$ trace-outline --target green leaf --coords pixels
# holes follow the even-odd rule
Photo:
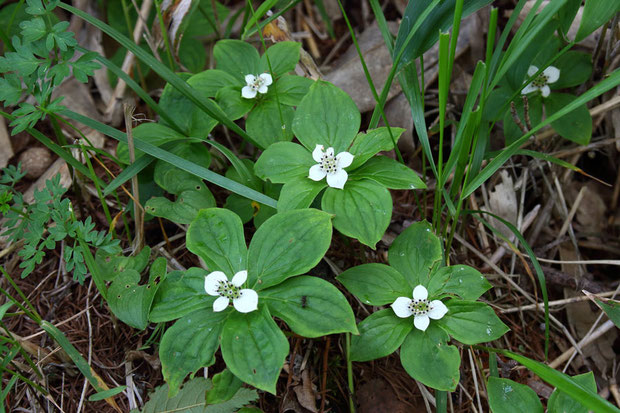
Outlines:
[[[231,120],[236,120],[242,117],[251,110],[256,102],[256,99],[247,99],[242,97],[240,86],[228,86],[219,90],[216,95],[216,101]]]
[[[228,369],[226,369],[221,372],[213,376],[213,388],[207,392],[206,399],[207,404],[218,404],[231,399],[241,387],[242,381],[232,374],[232,372]]]
[[[415,329],[407,336],[401,347],[400,359],[403,366],[410,376],[428,386],[437,390],[448,391],[454,391],[458,385],[460,374],[459,370],[461,361],[458,348],[447,344],[449,336],[432,322],[425,332]]]
[[[283,75],[275,81],[275,88],[270,88],[267,95],[271,100],[275,100],[275,94],[274,90],[277,92],[279,104],[294,106],[298,106],[301,101],[308,92],[310,87],[314,83],[311,79],[294,75]]]
[[[230,39],[225,39],[217,42],[214,48],[213,53],[216,63],[217,69],[227,72],[235,77],[241,84],[245,85],[245,76],[249,74],[256,75],[260,73],[259,70],[260,59],[258,51],[250,44],[240,40]]]
[[[312,203],[316,197],[326,185],[325,181],[314,181],[305,176],[301,176],[288,181],[282,188],[278,202],[278,211],[281,212],[289,210],[308,208]]]
[[[399,348],[407,336],[413,330],[413,323],[411,319],[398,318],[391,309],[383,309],[372,314],[364,320],[358,325],[359,335],[351,337],[351,352],[350,356],[352,361],[366,361],[373,360],[387,356],[391,354]]]
[[[495,413],[532,412],[530,413],[544,412],[543,407],[535,391],[528,386],[520,384],[508,379],[494,377],[490,377],[487,385],[490,410]]]
[[[151,307],[154,297],[162,281],[165,277],[165,268],[166,262],[165,258],[159,257],[152,265],[148,284],[143,285],[139,285],[140,279],[140,275],[137,271],[129,269],[119,274],[110,285],[107,296],[108,303],[112,311],[120,320],[133,327],[142,330],[146,328]],[[156,272],[157,267],[163,265],[163,271]]]
[[[276,383],[285,360],[289,352],[289,345],[287,339],[272,319],[267,307],[263,305],[256,311],[246,314],[233,311],[224,326],[221,337],[221,350],[224,361],[233,374],[243,381],[257,388],[271,393],[275,395],[276,391]]]
[[[89,396],[88,400],[89,402],[93,402],[103,400],[116,395],[124,391],[127,387],[127,386],[122,385],[124,386],[119,386],[115,388],[96,393],[90,396]]]
[[[160,187],[173,194],[180,194],[185,191],[192,190],[199,191],[201,186],[204,185],[200,178],[165,161],[158,160],[154,168],[154,180]],[[201,165],[206,168],[210,165],[211,160],[211,156],[207,147],[199,143],[186,143],[176,146],[170,152],[185,160]]]
[[[560,9],[558,13],[561,31],[564,37],[567,37],[568,32],[577,14],[582,3],[582,0],[568,0],[565,6]]]
[[[555,89],[559,89],[576,86],[586,83],[590,78],[592,71],[591,55],[587,53],[575,51],[568,51],[557,59],[553,65],[560,70],[560,76],[557,82],[550,84],[550,88]]]
[[[330,283],[317,277],[305,276],[299,276],[288,280],[276,286],[265,290],[261,296],[268,305],[272,315],[285,321],[292,331],[304,337],[314,338],[330,334],[349,332],[357,334],[354,314],[346,299],[338,289]]]
[[[592,118],[585,103],[555,121],[551,122],[551,126],[563,137],[581,145],[587,145],[590,141],[592,134]],[[547,116],[551,116],[579,98],[569,94],[552,93],[549,97],[545,99],[545,107],[547,111]]]
[[[285,183],[294,178],[301,177],[307,177],[309,172],[310,167],[316,163],[313,159],[311,153],[302,146],[291,142],[277,142],[268,147],[262,154],[255,164],[254,171],[258,177],[264,180],[267,179],[274,183]]]
[[[6,106],[11,105],[17,104],[20,99],[22,94],[22,90],[21,81],[17,75],[13,74],[7,74],[3,77],[0,77],[0,101],[4,101]]]
[[[252,136],[262,149],[267,148],[273,143],[281,141],[291,141],[293,137],[292,127],[292,123],[295,113],[292,107],[283,105],[278,106],[277,102],[272,100],[261,100],[250,113],[246,120],[246,131]]]
[[[168,127],[158,123],[146,122],[132,129],[134,139],[139,139],[156,146],[160,146],[167,142],[170,142],[187,139],[185,136]],[[119,142],[117,146],[117,156],[120,161],[126,164],[130,163],[129,153],[127,144],[123,142]],[[137,148],[135,154],[136,159],[137,159],[145,154]]]
[[[423,189],[427,187],[414,171],[396,160],[385,156],[375,156],[367,161],[365,164],[351,173],[350,178],[353,179],[365,178],[370,179],[390,189]]]
[[[211,309],[200,309],[181,318],[164,333],[159,348],[159,355],[162,365],[162,371],[164,378],[170,387],[169,397],[174,397],[177,393],[182,382],[187,375],[193,373],[202,367],[207,367],[214,363],[214,354],[219,345],[219,336],[229,312],[215,312]]]
[[[550,396],[547,404],[548,412],[551,413],[588,413],[589,409],[576,400],[571,397],[570,394],[563,392],[556,388]],[[572,377],[572,380],[595,394],[597,390],[596,382],[592,371]]]
[[[595,299],[596,302],[605,313],[608,317],[615,325],[620,327],[620,303],[616,301],[608,300],[604,301],[599,299]]]
[[[464,265],[453,265],[455,266],[443,267],[438,269],[431,274],[427,287],[429,296],[434,297],[444,294],[455,294],[466,300],[477,300],[481,295],[492,287],[491,285],[481,273],[472,267]]]
[[[19,26],[22,30],[21,32],[24,41],[29,42],[33,42],[42,38],[47,34],[47,29],[44,21],[41,17],[37,17],[32,19],[21,22]],[[48,48],[49,51],[51,48]]]
[[[318,80],[314,83],[299,105],[293,123],[293,130],[297,138],[309,151],[313,151],[318,143],[326,148],[333,147],[336,154],[348,149],[359,130],[361,118],[359,110],[349,95],[330,83]]]
[[[239,216],[239,217],[244,224],[250,221],[253,217],[255,213],[255,209],[253,205],[252,206],[252,201],[246,198],[239,196],[235,194],[230,194],[226,199],[224,206],[224,208],[232,211]]]
[[[578,43],[596,30],[609,20],[613,18],[614,14],[620,11],[620,4],[616,2],[611,1],[586,0],[582,16],[581,22],[574,41]]]
[[[299,60],[301,43],[290,41],[283,41],[275,44],[267,49],[266,53],[260,58],[259,73],[270,71],[267,61],[268,56],[274,78],[294,70]]]
[[[465,301],[454,299],[444,302],[448,308],[448,312],[444,317],[436,321],[438,325],[455,339],[462,343],[470,345],[488,342],[498,339],[506,333],[509,329],[497,316],[490,306],[481,302]]]
[[[304,273],[316,266],[329,247],[332,233],[331,216],[324,212],[314,209],[304,209],[283,212],[275,215],[264,222],[254,235],[248,250],[248,283],[253,289],[260,290],[280,283],[290,277]]]
[[[361,132],[356,136],[349,151],[354,157],[353,161],[349,169],[353,170],[364,164],[367,160],[371,158],[380,151],[389,151],[394,149],[394,143],[391,138],[387,127],[381,127],[370,130],[365,133]],[[405,130],[401,128],[392,128],[392,133],[396,142]]]
[[[188,250],[197,255],[205,261],[210,271],[223,271],[229,278],[239,271],[247,270],[247,252],[241,219],[233,211],[217,208],[208,208],[200,211],[195,219],[188,228],[186,240]]]
[[[360,181],[348,181],[343,189],[328,188],[325,192],[322,199],[322,209],[335,215],[334,226],[337,230],[347,236],[357,239],[362,243],[374,249],[377,243],[383,236],[390,222],[392,210],[392,199],[388,189],[370,180],[362,180]]]
[[[189,78],[187,82],[190,86],[202,94],[207,97],[215,97],[219,90],[225,87],[234,86],[240,86],[239,80],[227,72],[215,69],[210,69],[196,74]]]
[[[425,221],[413,223],[396,238],[389,249],[388,257],[390,265],[400,272],[407,280],[411,288],[415,288],[418,284],[427,285],[431,268],[439,263],[443,256],[441,243],[438,237],[434,235],[429,224]]]
[[[169,398],[169,388],[168,384],[157,387],[151,395],[149,401],[145,404],[141,413],[231,413],[238,412],[240,408],[258,399],[257,391],[246,388],[239,388],[232,399],[216,406],[205,406],[205,393],[212,389],[212,385],[211,381],[202,377],[196,377],[186,383],[180,391],[175,397]],[[140,413],[136,408],[130,413]]]
[[[160,107],[167,112],[184,131],[190,136],[202,138],[206,138],[209,133],[218,123],[218,121],[207,115],[194,104],[195,103],[172,85],[169,82],[164,88],[159,103]],[[163,119],[159,121],[167,127],[166,123]]]
[[[357,266],[349,269],[340,274],[337,278],[349,291],[357,297],[365,304],[376,306],[380,306],[393,303],[398,297],[403,296],[410,297],[412,293],[412,289],[402,275],[396,270],[384,264],[374,263],[370,263]]]
[[[154,216],[161,217],[180,224],[190,224],[195,218],[201,209],[211,208],[216,206],[215,200],[212,194],[202,182],[196,189],[187,190],[180,193],[175,201],[171,201],[164,197],[156,197],[149,199],[145,205],[146,212]],[[246,198],[242,198],[249,202]]]
[[[110,281],[126,270],[132,269],[139,273],[140,273],[147,267],[150,257],[151,251],[150,247],[146,246],[135,256],[111,255],[100,249],[96,253],[96,264],[104,281]]]
[[[204,281],[208,272],[204,269],[192,267],[185,271],[177,271],[171,272],[163,282],[157,292],[155,296],[149,318],[150,322],[160,323],[174,320],[200,309],[212,309],[212,304],[215,298],[207,295],[204,289]]]

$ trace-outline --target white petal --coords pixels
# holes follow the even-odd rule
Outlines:
[[[320,145],[318,143],[312,153],[312,155],[313,159],[317,162],[321,162],[323,157],[324,149],[323,145]]]
[[[256,80],[256,76],[251,74],[249,74],[245,76],[245,80],[248,85],[254,83]]]
[[[550,87],[548,85],[544,85],[544,86],[540,88],[542,96],[544,97],[548,97],[550,93]]]
[[[534,75],[539,70],[538,67],[532,65],[530,66],[529,67],[527,73],[528,77],[530,77]]]
[[[264,74],[260,74],[259,77],[262,81],[265,86],[268,86],[272,84],[273,82],[271,74],[267,73],[262,73]]]
[[[217,291],[220,284],[220,282],[228,280],[226,275],[220,271],[214,271],[209,274],[205,277],[205,281],[204,285],[206,293],[212,296],[217,296],[219,295]]]
[[[401,318],[405,318],[409,317],[413,314],[410,308],[410,305],[412,301],[410,298],[404,297],[398,297],[391,305],[394,312],[397,316]]]
[[[228,297],[220,296],[221,297],[217,298],[213,304],[213,308],[214,312],[220,312],[224,310],[228,307],[229,301]]]
[[[416,315],[414,318],[414,326],[418,329],[424,331],[426,330],[430,323],[430,320],[428,315],[423,314],[421,315]]]
[[[543,72],[546,77],[547,75],[547,84],[556,82],[559,78],[560,74],[560,70],[557,68],[553,66],[548,66]]]
[[[422,285],[419,285],[414,288],[413,293],[413,298],[419,300],[426,300],[428,296],[428,292],[426,288]]]
[[[235,274],[231,281],[233,285],[237,287],[241,287],[245,282],[247,279],[247,270],[242,270],[244,271],[240,271]]]
[[[263,84],[264,85],[259,86],[258,91],[259,93],[263,94],[267,93],[268,89],[268,87],[267,86]]]
[[[328,157],[333,157],[334,155],[334,148],[332,147],[328,147],[326,151],[325,150],[326,155],[330,156]]]
[[[525,95],[536,91],[540,89],[539,88],[530,83],[522,89],[521,94]]]
[[[312,166],[309,171],[309,178],[313,180],[314,181],[319,181],[323,179],[327,174],[321,167],[319,164]]]
[[[339,189],[343,189],[344,186],[348,178],[347,172],[343,169],[337,169],[335,173],[327,174],[327,184],[331,187]]]
[[[251,289],[241,289],[240,292],[240,297],[233,300],[233,305],[236,310],[242,313],[248,313],[257,309],[258,297],[257,293]]]
[[[353,161],[354,157],[351,153],[347,152],[341,152],[336,156],[337,166],[340,168],[345,168],[349,166],[350,166]]]
[[[427,313],[428,317],[429,317],[435,320],[441,319],[448,311],[448,309],[445,305],[444,303],[439,300],[434,300],[429,303],[430,311]]]
[[[255,97],[257,93],[254,89],[248,86],[246,86],[242,88],[242,97],[248,99],[250,99],[255,98]]]

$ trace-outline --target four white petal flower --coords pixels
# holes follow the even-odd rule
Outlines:
[[[204,287],[207,294],[218,297],[213,304],[213,311],[218,312],[225,310],[228,306],[231,299],[235,309],[242,313],[248,313],[257,309],[258,295],[253,289],[242,289],[240,288],[245,282],[247,278],[247,271],[243,270],[236,273],[230,282],[224,273],[220,271],[216,271],[212,272],[205,277]]]
[[[319,181],[326,177],[327,183],[330,187],[341,189],[343,188],[348,178],[348,173],[343,169],[350,166],[354,158],[352,154],[348,152],[341,152],[334,156],[334,148],[330,147],[325,150],[323,145],[317,145],[312,153],[313,159],[318,163],[309,169],[309,178],[315,181]]]
[[[263,94],[267,93],[269,87],[273,82],[272,76],[268,73],[263,73],[257,76],[251,74],[245,75],[245,80],[247,85],[242,88],[242,97],[248,99],[256,98],[257,92]]]
[[[414,314],[414,326],[418,329],[424,331],[428,328],[431,319],[437,320],[442,318],[448,312],[448,308],[439,300],[428,301],[428,291],[423,285],[417,285],[413,291],[413,299],[406,297],[398,297],[391,306],[395,314],[401,318],[407,318]]]
[[[521,93],[525,95],[526,94],[540,90],[543,97],[548,97],[550,93],[550,89],[549,84],[554,83],[559,79],[560,74],[560,70],[553,66],[549,66],[537,77],[534,79],[526,86],[522,89]],[[528,77],[533,76],[539,69],[538,67],[531,65],[527,71]]]

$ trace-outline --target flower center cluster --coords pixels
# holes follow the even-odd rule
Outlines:
[[[326,153],[325,152],[322,156],[320,164],[321,169],[325,172],[329,174],[335,173],[337,170],[337,165],[336,158],[335,156],[331,156]]]
[[[532,84],[536,87],[542,88],[544,86],[548,84],[548,76],[544,74],[542,74],[532,81]]]
[[[233,284],[232,282],[228,281],[220,281],[217,291],[219,295],[227,298],[232,300],[240,298],[240,289]]]
[[[409,308],[411,312],[412,312],[414,316],[427,314],[430,310],[430,305],[428,300],[426,299],[423,300],[413,299],[409,305]]]
[[[256,76],[254,81],[247,84],[252,89],[256,91],[265,83],[265,80],[259,76]]]

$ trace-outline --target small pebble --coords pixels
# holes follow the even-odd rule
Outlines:
[[[32,147],[34,148],[29,148],[20,154],[18,161],[21,162],[22,168],[26,173],[26,177],[30,179],[35,179],[41,176],[49,167],[53,161],[53,157],[50,151],[43,147]]]

